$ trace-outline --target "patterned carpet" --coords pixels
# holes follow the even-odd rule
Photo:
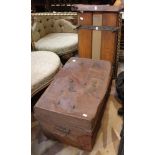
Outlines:
[[[31,147],[32,151],[32,155],[117,155],[119,143],[120,141],[120,133],[122,126],[123,121],[122,117],[118,116],[117,112],[119,108],[121,105],[118,100],[116,96],[115,86],[115,82],[113,80],[111,91],[102,120],[101,126],[97,135],[96,141],[93,150],[90,152],[84,151],[77,148],[60,143],[58,141],[47,139],[43,134],[38,123],[34,118],[32,114],[31,141],[32,146]]]

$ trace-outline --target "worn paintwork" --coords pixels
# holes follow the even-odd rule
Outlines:
[[[98,130],[103,112],[105,106],[107,94],[111,79],[111,63],[107,61],[101,60],[93,60],[85,58],[81,58],[73,57],[64,66],[55,77],[53,81],[42,96],[38,102],[35,106],[35,116],[39,121],[42,128],[45,134],[49,137],[54,137],[60,141],[83,149],[90,150],[92,149],[95,140],[96,134]]]
[[[45,136],[42,131],[39,125],[38,121],[37,121],[33,118],[32,121],[32,140],[31,138],[32,146],[32,155],[117,155],[119,143],[120,143],[120,133],[122,126],[123,120],[117,113],[118,109],[122,106],[117,98],[115,87],[115,83],[113,80],[113,84],[111,90],[111,91],[105,110],[103,117],[102,116],[101,126],[97,134],[97,136],[94,147],[93,147],[92,151],[88,152],[69,145],[64,144],[52,139],[52,140],[46,137]],[[33,114],[32,113],[32,118],[33,116]]]

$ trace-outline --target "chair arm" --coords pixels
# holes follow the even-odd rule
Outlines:
[[[77,33],[76,26],[74,25],[70,22],[64,19],[60,19],[56,20],[54,24],[56,34],[57,33]]]

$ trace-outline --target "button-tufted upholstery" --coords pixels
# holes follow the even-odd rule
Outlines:
[[[60,59],[55,53],[47,51],[37,51],[35,52],[31,52],[31,92],[32,96],[34,95],[41,90],[47,86],[52,80],[54,76],[60,68],[61,67],[61,63]]]
[[[62,19],[55,19],[51,16],[36,16],[34,20],[36,20],[35,21],[32,26],[32,40],[36,51],[37,50],[45,50],[54,52],[58,54],[59,55],[63,55],[77,50],[78,40],[78,36],[76,32],[74,24],[73,26],[69,21]]]

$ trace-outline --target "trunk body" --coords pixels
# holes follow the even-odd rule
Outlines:
[[[78,26],[79,24],[78,31],[78,35],[79,41],[78,46],[79,56],[82,58],[91,58],[97,60],[107,60],[111,62],[113,66],[114,77],[116,77],[117,69],[117,59],[116,61],[117,56],[118,38],[118,34],[120,30],[120,22],[119,17],[120,19],[119,11],[123,8],[114,6],[98,5],[83,5],[79,4],[81,5],[75,5],[73,6],[73,10],[79,11],[78,16]]]
[[[55,138],[62,142],[87,150],[91,150],[94,144],[96,135],[98,130],[100,126],[100,121],[102,117],[106,101],[108,95],[108,91],[110,87],[112,73],[111,64],[110,62],[102,60],[93,60],[85,58],[77,58],[73,57],[67,62],[63,68],[59,71],[50,85],[46,90],[39,100],[35,106],[35,116],[39,122],[44,132],[48,137]]]

